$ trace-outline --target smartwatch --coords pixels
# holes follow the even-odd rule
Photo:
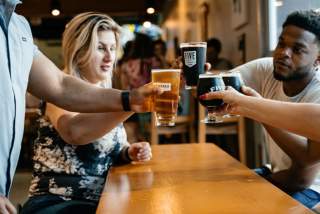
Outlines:
[[[129,91],[123,91],[121,92],[121,96],[122,106],[124,111],[131,111],[130,103],[129,99],[130,93]]]

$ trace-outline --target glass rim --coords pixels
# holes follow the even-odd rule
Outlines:
[[[241,73],[239,72],[227,72],[225,73],[220,73],[221,76],[225,77],[229,77],[236,76],[241,77]]]
[[[177,72],[181,73],[181,69],[151,69],[152,74],[153,73],[164,72]]]
[[[222,75],[220,74],[206,73],[205,74],[201,74],[200,73],[199,78],[207,78],[214,77],[218,77],[222,78]]]
[[[182,42],[184,43],[180,43],[180,48],[187,47],[207,47],[207,42]]]

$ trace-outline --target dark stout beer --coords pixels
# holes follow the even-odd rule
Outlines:
[[[223,73],[221,74],[224,82],[225,86],[231,86],[235,89],[241,93],[241,86],[243,85],[243,81],[239,72],[235,72],[231,73],[232,72],[226,72],[228,73]]]
[[[209,92],[220,91],[225,90],[225,86],[222,78],[220,75],[206,74],[201,74],[199,77],[199,79],[197,89],[197,95],[198,97],[204,94]],[[217,107],[223,105],[223,100],[219,99],[207,100],[203,100],[199,99],[199,102],[204,106],[208,108]]]
[[[180,44],[181,52],[183,63],[183,72],[186,82],[186,89],[189,89],[197,86],[197,82],[199,78],[199,75],[205,73],[206,52],[206,48],[207,46],[206,42],[192,42],[188,43],[182,43]]]

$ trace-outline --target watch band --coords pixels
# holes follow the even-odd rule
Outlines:
[[[122,106],[124,111],[131,111],[130,103],[129,98],[130,92],[128,91],[123,91],[121,92],[121,96]]]

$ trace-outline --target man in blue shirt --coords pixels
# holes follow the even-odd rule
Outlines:
[[[15,7],[21,1],[15,0],[0,0],[0,48],[0,87],[0,195],[0,213],[16,213],[15,209],[7,198],[9,193],[12,180],[16,167],[20,150],[23,133],[25,108],[25,95],[27,91],[38,97],[70,111],[83,112],[102,112],[129,111],[140,112],[144,110],[142,106],[144,99],[149,96],[156,94],[161,93],[159,89],[150,87],[142,87],[130,92],[123,92],[118,90],[97,88],[85,83],[63,73],[43,54],[38,49],[33,43],[33,39],[29,25],[25,18],[14,13]]]

